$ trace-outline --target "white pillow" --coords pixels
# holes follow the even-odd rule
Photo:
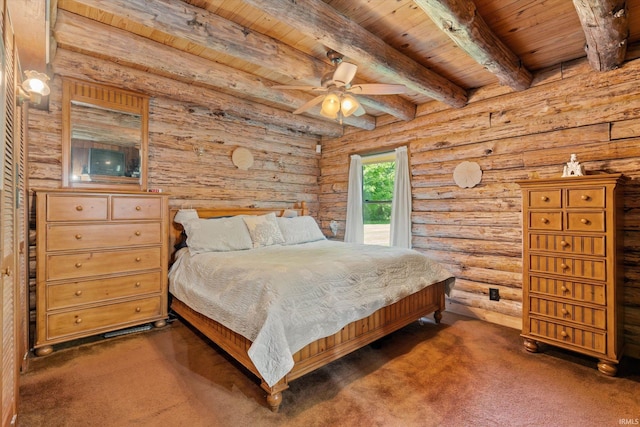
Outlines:
[[[298,212],[296,210],[290,209],[285,209],[282,214],[282,217],[289,218],[298,216]]]
[[[288,218],[276,217],[277,222],[285,241],[284,245],[290,245],[316,241],[326,239],[314,218],[310,216],[297,216],[299,217]]]
[[[254,248],[284,243],[284,239],[276,221],[275,213],[274,212],[264,215],[244,215],[243,218],[249,233]]]
[[[227,218],[197,219],[184,220],[183,226],[187,235],[187,245],[192,254],[213,251],[228,251],[252,249],[252,241],[246,226],[241,217],[229,217]]]
[[[184,224],[186,221],[199,218],[197,211],[194,209],[180,209],[176,214],[174,218],[175,223]]]

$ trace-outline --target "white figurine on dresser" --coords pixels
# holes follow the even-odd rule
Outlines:
[[[563,169],[563,173],[562,177],[575,176],[581,176],[585,175],[583,166],[578,162],[576,154],[570,154],[570,161],[565,165]]]

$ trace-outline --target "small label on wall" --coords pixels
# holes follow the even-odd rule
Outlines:
[[[321,144],[317,144],[316,147],[316,153],[320,154],[321,152]]]

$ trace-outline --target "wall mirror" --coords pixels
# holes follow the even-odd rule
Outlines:
[[[99,84],[64,78],[63,83],[62,128],[63,144],[63,187],[69,187],[146,190],[147,184],[148,118],[148,96]]]

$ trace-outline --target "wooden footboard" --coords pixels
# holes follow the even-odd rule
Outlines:
[[[247,352],[252,342],[215,321],[192,310],[179,300],[173,298],[171,307],[174,312],[196,328],[254,374],[261,379],[261,386],[267,393],[267,405],[276,413],[282,400],[282,391],[287,389],[289,382],[329,363],[415,321],[433,312],[436,322],[440,321],[442,312],[445,308],[445,285],[443,281],[412,294],[389,306],[382,308],[365,318],[348,324],[335,334],[313,342],[294,354],[295,367],[273,387],[266,384],[248,356]]]

